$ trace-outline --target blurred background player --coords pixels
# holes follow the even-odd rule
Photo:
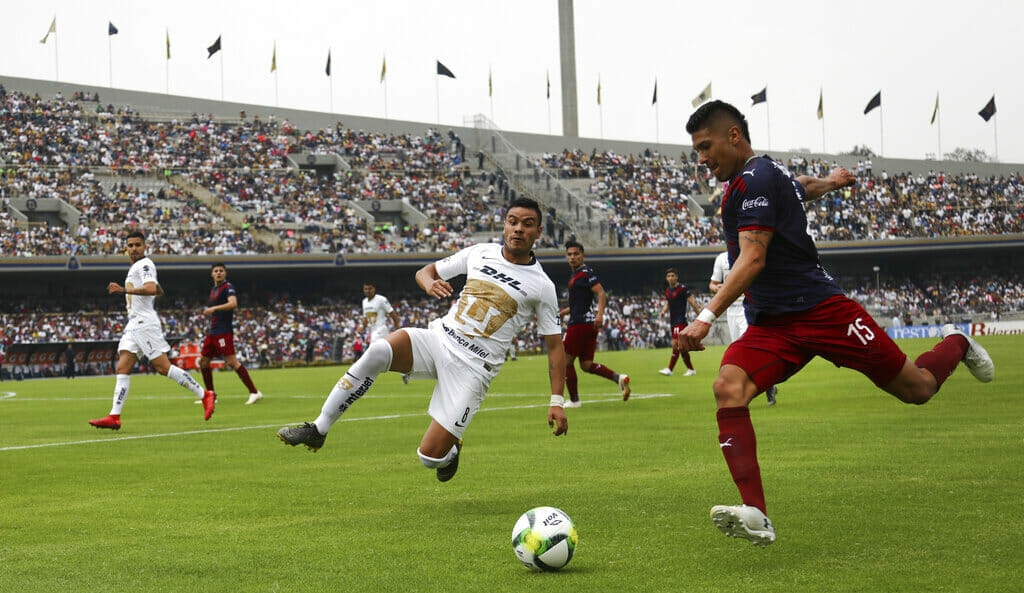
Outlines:
[[[879,388],[907,403],[922,405],[933,397],[961,361],[980,382],[994,379],[993,359],[969,336],[952,324],[942,326],[942,341],[912,362],[861,305],[845,296],[841,288],[822,266],[808,229],[805,202],[819,198],[829,191],[855,183],[856,178],[843,168],[834,169],[825,179],[793,176],[785,167],[767,157],[757,157],[751,147],[747,119],[732,105],[716,100],[699,107],[685,125],[700,161],[720,181],[730,181],[722,203],[722,224],[732,266],[731,273],[696,321],[678,335],[678,348],[700,350],[713,322],[741,294],[748,294],[744,305],[750,324],[746,332],[726,349],[713,389],[716,401],[719,445],[742,500],[742,505],[715,505],[709,512],[714,525],[727,536],[742,538],[763,547],[776,540],[774,526],[767,516],[764,490],[756,450],[757,445],[748,407],[750,401],[768,388],[794,375],[816,356],[864,374]],[[830,519],[855,519],[836,515],[832,505],[818,504]]]
[[[400,321],[398,316],[393,307],[385,296],[376,293],[376,289],[373,283],[368,282],[363,285],[364,298],[362,302],[363,315],[367,325],[368,333],[367,341],[370,345],[375,341],[385,338],[388,334],[388,328],[387,319],[391,319],[393,326],[397,328]]]
[[[380,374],[390,370],[415,378],[433,378],[437,381],[428,409],[431,421],[416,453],[425,467],[435,469],[438,481],[449,481],[458,469],[463,434],[481,404],[491,381],[499,372],[510,343],[536,315],[537,329],[547,347],[551,398],[547,416],[556,436],[567,433],[567,421],[564,409],[564,357],[555,287],[531,251],[541,232],[541,209],[534,200],[519,198],[511,202],[504,219],[503,244],[486,243],[467,247],[451,256],[425,266],[416,272],[416,282],[427,294],[439,299],[451,298],[453,291],[447,279],[466,274],[466,282],[458,300],[443,318],[433,320],[427,328],[402,328],[371,344],[358,362],[354,363],[332,389],[316,421],[278,430],[278,438],[292,446],[302,444],[314,452],[323,446],[328,430],[354,402],[367,392]]]
[[[727,322],[730,334],[730,343],[735,341],[741,337],[747,329],[747,322],[744,307],[744,295],[741,295],[727,307]],[[718,292],[728,276],[731,268],[727,251],[721,253],[716,257],[709,285],[709,289],[713,295]],[[765,391],[767,406],[775,405],[778,390],[777,386],[773,385]]]
[[[692,376],[696,374],[689,354],[686,350],[681,351],[675,347],[675,337],[687,326],[686,305],[689,304],[693,309],[695,314],[700,313],[700,307],[685,285],[679,283],[677,270],[669,267],[666,271],[666,281],[668,285],[665,291],[666,300],[660,313],[662,315],[669,313],[672,330],[672,337],[673,349],[668,367],[661,369],[659,373],[666,376],[672,376],[678,359],[681,355],[687,370],[684,376]]]
[[[212,390],[205,390],[186,371],[170,363],[166,353],[171,350],[164,337],[161,321],[154,308],[155,298],[164,294],[158,283],[155,265],[145,254],[146,245],[143,233],[134,230],[126,237],[126,250],[132,264],[123,287],[115,282],[108,283],[108,294],[125,294],[128,317],[118,347],[119,356],[116,367],[115,389],[112,408],[109,415],[99,419],[90,420],[89,424],[98,428],[117,430],[121,427],[120,415],[130,386],[130,373],[140,356],[145,356],[159,373],[172,379],[195,394],[202,402],[204,409],[204,419],[208,421],[214,412],[215,394]]]
[[[234,369],[240,379],[248,390],[249,395],[245,405],[251,405],[263,398],[263,394],[255,387],[246,368],[237,358],[234,346],[233,323],[233,314],[238,305],[236,292],[232,284],[227,281],[226,265],[218,262],[211,266],[211,275],[214,285],[210,292],[206,308],[201,312],[205,316],[210,316],[211,322],[203,343],[199,363],[206,390],[214,391],[213,373],[210,365],[211,359],[222,357],[226,365]]]
[[[566,256],[571,269],[571,274],[568,286],[568,300],[569,306],[560,310],[559,315],[570,315],[563,343],[566,355],[566,385],[570,401],[566,403],[566,407],[576,408],[581,406],[578,391],[578,382],[574,362],[579,357],[581,370],[606,378],[617,383],[624,400],[628,400],[631,392],[629,375],[616,373],[604,365],[593,362],[598,333],[603,326],[603,316],[607,300],[606,294],[593,269],[586,265],[583,245],[575,241],[566,241]],[[595,296],[597,297],[597,310],[595,314],[591,307]]]

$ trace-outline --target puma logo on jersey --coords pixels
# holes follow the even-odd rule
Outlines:
[[[720,443],[720,448],[731,447],[733,446],[733,437],[729,437],[725,442]]]
[[[479,271],[483,274],[489,276],[494,280],[502,282],[503,284],[520,292],[524,292],[520,287],[520,281],[513,278],[486,265],[481,267]]]

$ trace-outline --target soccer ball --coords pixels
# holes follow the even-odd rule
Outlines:
[[[578,536],[574,523],[568,515],[559,509],[551,507],[537,507],[526,512],[519,518],[514,527],[512,537],[512,545],[517,558],[526,566],[536,571],[555,571],[565,566],[572,558],[578,542]]]

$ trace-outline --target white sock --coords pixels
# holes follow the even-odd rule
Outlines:
[[[457,446],[453,445],[449,452],[443,457],[439,459],[427,456],[417,449],[417,453],[425,467],[433,469],[447,467],[454,459],[458,452]]]
[[[167,374],[169,378],[175,381],[180,385],[190,390],[200,399],[204,398],[205,391],[201,385],[188,373],[179,367],[171,365]]]
[[[116,374],[116,380],[112,407],[110,413],[112,415],[120,415],[126,400],[130,385],[130,375],[126,374]]]
[[[350,406],[370,388],[378,375],[389,370],[393,356],[391,345],[385,340],[380,340],[373,343],[362,356],[343,376],[332,389],[322,408],[321,414],[314,422],[320,434],[327,434],[330,428]]]

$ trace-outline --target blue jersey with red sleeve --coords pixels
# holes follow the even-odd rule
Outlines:
[[[687,325],[686,309],[690,295],[688,288],[680,282],[674,287],[666,287],[665,291],[665,295],[668,301],[671,325]]]
[[[568,326],[585,323],[593,323],[595,316],[591,309],[594,296],[592,288],[600,283],[593,269],[585,264],[573,271],[569,281],[568,298],[570,312]]]
[[[756,324],[759,314],[774,315],[807,310],[832,296],[844,294],[837,283],[821,266],[817,250],[807,230],[807,221],[804,208],[805,190],[789,170],[768,156],[750,158],[738,175],[729,180],[722,206],[722,218],[730,265],[734,264],[740,253],[739,235],[741,231],[760,229],[774,232],[767,249],[765,266],[748,289],[744,305],[748,323]]]
[[[233,332],[233,316],[234,310],[219,310],[211,314],[211,324],[207,333],[210,335],[217,335]],[[233,286],[230,282],[226,282],[218,286],[213,287],[207,302],[207,307],[211,307],[226,304],[230,296],[236,296],[236,292]]]

